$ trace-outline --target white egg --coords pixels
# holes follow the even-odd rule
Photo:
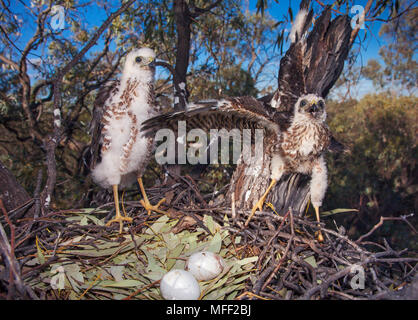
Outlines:
[[[213,279],[223,272],[226,265],[223,259],[218,255],[212,252],[204,251],[192,254],[189,258],[186,264],[185,269],[193,274],[197,280],[203,281],[207,281]]]
[[[162,277],[160,284],[160,290],[162,295],[164,299],[169,300],[197,300],[201,294],[199,285],[196,279],[190,272],[183,270],[178,269],[174,269],[169,272]]]

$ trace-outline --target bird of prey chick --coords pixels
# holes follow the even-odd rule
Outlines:
[[[153,211],[161,212],[158,208],[164,199],[154,206],[150,204],[143,186],[142,177],[151,155],[153,144],[153,137],[143,137],[140,131],[142,122],[156,115],[154,98],[155,52],[149,48],[134,49],[127,55],[121,78],[106,85],[99,92],[94,104],[93,119],[91,124],[92,140],[90,151],[92,160],[91,164],[93,180],[103,188],[113,188],[116,213],[116,217],[108,222],[107,226],[115,222],[119,223],[121,232],[124,221],[131,222],[132,218],[124,216],[120,213],[118,193],[118,186],[125,187],[130,185],[137,180],[144,199],[140,201],[149,214]]]

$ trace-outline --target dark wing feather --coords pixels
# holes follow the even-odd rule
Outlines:
[[[303,11],[301,10],[307,10],[305,11],[309,13],[308,14],[305,18],[301,27],[296,34],[296,40],[294,41],[298,42],[303,36],[307,31],[311,25],[313,17],[313,9],[309,10],[310,4],[310,0],[302,0],[300,6],[299,12]]]
[[[277,110],[280,111],[292,113],[295,104],[300,96],[305,93],[305,84],[303,76],[303,67],[302,63],[303,53],[302,42],[295,42],[290,47],[280,62],[279,79],[278,89],[273,98],[274,100],[278,101]]]
[[[350,20],[348,16],[339,16],[330,23],[331,12],[329,7],[324,12],[315,24],[314,28],[308,37],[306,43],[306,51],[304,64],[306,68],[304,71],[306,89],[308,93],[315,93],[325,98],[334,84],[338,79],[343,69],[345,60],[349,51],[349,42],[352,29],[350,24]]]
[[[83,155],[83,161],[85,169],[83,174],[87,174],[93,170],[97,162],[100,162],[101,156],[102,134],[103,125],[102,122],[103,115],[109,105],[108,100],[110,96],[115,94],[120,83],[120,80],[114,80],[112,81],[108,81],[103,87],[99,89],[98,93],[94,102],[93,109],[92,119],[90,125],[89,132],[91,136],[91,142],[89,146],[84,150]]]
[[[302,33],[296,35],[296,41],[292,43],[285,55],[281,60],[280,64],[278,89],[273,98],[272,103],[275,103],[278,110],[285,112],[292,112],[294,105],[299,97],[306,93],[315,93],[325,98],[340,75],[344,66],[344,62],[347,57],[349,50],[349,41],[352,29],[351,28],[349,16],[339,16],[331,22],[331,6],[327,7],[316,21],[312,30],[307,37],[303,37],[311,25],[312,15],[312,9],[308,14],[301,29]],[[308,3],[303,1],[300,8],[307,10]]]
[[[275,110],[266,107],[263,103],[252,97],[237,97],[207,102],[196,102],[192,108],[185,111],[171,112],[149,119],[142,123],[142,130],[150,134],[162,128],[168,128],[177,131],[178,121],[186,121],[187,129],[199,128],[208,132],[211,129],[224,129],[229,130],[237,128],[241,130],[247,128],[251,129],[258,128],[263,128],[272,132],[278,132],[278,125],[272,120]]]
[[[351,153],[351,151],[349,147],[343,144],[337,140],[332,136],[331,135],[330,144],[328,148],[329,151],[335,153]]]
[[[306,93],[306,89],[304,75],[303,71],[304,69],[303,61],[305,52],[305,42],[303,36],[312,24],[313,14],[313,9],[309,10],[310,1],[306,0],[303,0],[300,5],[300,10],[298,16],[302,10],[309,12],[308,13],[301,22],[300,30],[297,30],[295,36],[296,40],[290,46],[284,57],[281,59],[280,64],[278,84],[278,89],[273,98],[277,102],[276,105],[277,110],[289,113],[289,119],[292,114],[294,106],[300,96]]]

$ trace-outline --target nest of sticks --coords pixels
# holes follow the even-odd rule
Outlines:
[[[394,251],[383,238],[382,243],[371,242],[367,239],[379,226],[375,226],[366,234],[355,240],[347,238],[343,227],[328,228],[322,227],[324,242],[319,244],[315,235],[319,228],[314,219],[296,216],[291,209],[280,215],[271,207],[266,206],[265,211],[257,213],[248,226],[243,226],[250,212],[225,206],[226,187],[216,192],[202,194],[196,181],[189,176],[176,176],[174,184],[155,187],[146,190],[151,203],[155,203],[165,196],[166,201],[162,208],[168,215],[154,214],[148,215],[137,200],[123,201],[123,210],[134,219],[132,223],[125,226],[123,234],[118,233],[118,224],[106,228],[105,223],[114,216],[114,205],[112,201],[95,208],[78,209],[50,212],[38,218],[13,219],[13,213],[1,208],[0,243],[1,254],[0,273],[0,299],[162,299],[159,290],[159,281],[164,273],[173,268],[182,268],[189,254],[203,249],[216,252],[224,258],[229,266],[220,276],[209,282],[201,283],[202,299],[275,299],[279,300],[300,299],[417,299],[417,253],[406,250]]]

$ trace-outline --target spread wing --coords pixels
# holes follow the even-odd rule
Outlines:
[[[306,42],[306,55],[307,59],[303,62],[306,67],[304,71],[306,89],[308,93],[315,93],[325,98],[334,84],[338,79],[343,69],[345,60],[347,58],[349,50],[349,41],[352,30],[349,17],[344,15],[339,16],[330,22],[331,12],[330,6],[328,7],[317,21],[312,32],[309,35]]]
[[[306,36],[306,33],[312,23],[312,9],[308,13],[309,1],[304,0],[301,4],[301,8],[292,28],[292,42],[284,57],[281,59],[279,72],[278,89],[273,98],[271,104],[280,111],[287,112],[292,112],[294,106],[300,96],[307,93],[314,93],[325,98],[337,80],[341,73],[349,51],[349,41],[352,29],[351,28],[349,16],[339,16],[331,21],[331,6],[327,7],[316,21],[312,30]]]
[[[149,119],[142,124],[142,131],[153,133],[162,128],[169,128],[176,132],[179,121],[186,121],[187,129],[199,128],[207,132],[211,129],[224,129],[229,130],[237,128],[241,130],[246,128],[250,129],[261,128],[273,133],[277,134],[279,129],[278,125],[274,120],[276,110],[265,106],[263,103],[252,97],[244,96],[204,102],[199,102],[191,104],[186,111],[171,112]]]
[[[102,121],[103,115],[110,104],[109,103],[110,98],[116,94],[119,86],[120,82],[119,80],[115,80],[111,81],[108,81],[103,87],[99,89],[98,93],[94,102],[93,109],[92,119],[90,125],[89,132],[91,136],[91,142],[89,146],[84,150],[83,155],[83,162],[85,169],[83,174],[88,174],[95,167],[97,162],[99,162],[101,157],[102,135],[103,125]]]

